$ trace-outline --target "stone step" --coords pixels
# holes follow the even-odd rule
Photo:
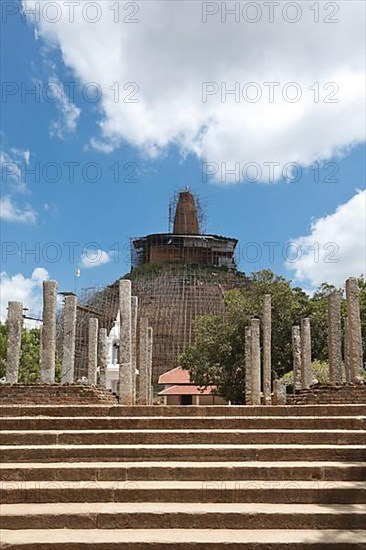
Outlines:
[[[73,430],[13,431],[0,431],[0,445],[117,445],[170,444],[174,445],[199,444],[269,444],[274,441],[280,444],[320,444],[349,445],[356,444],[361,445],[365,443],[366,432],[358,430],[268,430],[264,429],[256,430],[239,429],[231,430],[188,430],[184,429],[174,430],[89,430],[77,431]]]
[[[160,417],[193,416],[197,417],[218,416],[222,418],[234,416],[254,417],[271,416],[312,416],[318,417],[329,416],[333,417],[342,416],[365,416],[365,405],[360,404],[314,405],[258,406],[137,406],[131,407],[123,406],[97,405],[5,405],[0,406],[0,413],[1,417],[18,416],[57,416],[76,417],[95,416],[126,417],[155,416]]]
[[[3,530],[1,548],[21,550],[80,550],[88,548],[95,550],[161,550],[165,548],[171,550],[189,550],[193,549],[226,550],[317,550],[365,550],[365,532],[361,530],[303,530],[299,529],[257,530],[246,529],[240,530],[227,530],[221,529],[207,530],[185,529],[83,529],[35,530]]]
[[[46,481],[1,482],[0,499],[1,504],[62,502],[201,502],[290,503],[344,504],[353,503],[366,503],[365,483],[358,481],[334,481],[254,480],[220,481],[215,480],[207,481],[102,481],[86,482],[56,481],[44,480]]]
[[[363,529],[366,524],[366,510],[364,505],[353,504],[349,505],[330,504],[326,506],[317,504],[273,504],[193,503],[153,503],[149,502],[125,503],[83,503],[16,504],[0,506],[1,529],[176,529],[279,529],[290,529],[295,525],[300,529]]]
[[[98,462],[34,463],[4,463],[0,469],[0,481],[41,481],[45,479],[53,481],[102,481],[183,480],[201,481],[210,480],[238,480],[242,479],[253,480],[288,480],[361,481],[366,478],[366,462],[349,463],[345,462],[249,462],[163,462]]]
[[[265,445],[229,445],[199,444],[173,445],[135,445],[34,445],[0,446],[0,452],[3,462],[24,462],[28,461],[47,462],[63,461],[67,462],[84,461],[138,461],[154,460],[167,461],[171,460],[190,461],[231,461],[235,460],[254,461],[351,461],[362,462],[365,458],[365,448],[361,445],[307,445],[303,444]]]
[[[145,429],[158,429],[162,430],[183,428],[188,429],[300,429],[316,430],[339,429],[359,430],[366,429],[366,416],[353,417],[349,416],[326,417],[287,416],[237,417],[233,416],[224,418],[218,416],[196,417],[179,416],[173,417],[106,417],[95,416],[87,417],[3,417],[1,423],[2,429],[7,430],[81,430],[90,429],[97,430],[128,429],[132,430]]]

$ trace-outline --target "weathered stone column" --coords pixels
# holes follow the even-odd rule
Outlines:
[[[350,365],[349,350],[348,334],[349,330],[348,325],[348,317],[346,317],[344,321],[344,359],[345,371],[346,381],[349,382],[351,381]]]
[[[56,281],[43,281],[43,319],[42,342],[42,355],[40,373],[40,383],[55,383],[55,364],[56,342],[56,317],[57,295],[57,285]]]
[[[74,372],[75,350],[76,319],[77,298],[75,295],[67,295],[64,299],[63,326],[63,342],[62,365],[61,384],[69,383],[70,384],[74,382]]]
[[[341,322],[341,295],[339,291],[333,291],[328,297],[328,345],[329,367],[329,378],[331,383],[338,384],[342,384],[342,345]]]
[[[43,327],[44,326],[40,325],[39,330],[39,373],[41,372],[42,366],[42,356],[43,338]]]
[[[261,364],[260,341],[260,323],[259,319],[251,319],[251,348],[252,370],[251,376],[252,382],[252,405],[261,405]]]
[[[263,387],[264,403],[270,405],[271,403],[271,333],[271,295],[269,294],[264,295],[263,308]]]
[[[357,279],[352,277],[346,280],[346,286],[347,311],[348,321],[348,339],[349,361],[349,368],[351,381],[355,381],[357,377],[362,376],[362,366],[363,356],[362,343],[361,324],[359,300],[359,291]]]
[[[97,376],[98,342],[98,318],[89,317],[88,334],[88,385],[96,385],[97,381]]]
[[[301,321],[301,389],[307,389],[310,387],[312,380],[311,357],[311,335],[310,318],[302,318]]]
[[[153,394],[152,375],[153,343],[153,331],[152,327],[149,327],[148,330],[148,390],[149,400],[148,398],[149,405],[153,405]]]
[[[252,378],[251,374],[252,372],[251,349],[251,326],[247,326],[245,329],[245,405],[252,405]]]
[[[147,405],[149,400],[148,387],[148,380],[149,360],[148,353],[149,349],[148,334],[148,318],[141,318],[139,324],[139,390],[138,403],[141,405]]]
[[[18,382],[18,377],[20,357],[21,347],[21,342],[23,319],[23,305],[21,302],[11,301],[8,303],[7,326],[7,345],[6,368],[6,382],[10,384],[14,384]]]
[[[132,363],[132,335],[131,312],[131,281],[126,279],[119,280],[119,298],[120,320],[120,335],[119,358],[119,402],[123,405],[129,406],[133,404],[133,386]]]
[[[137,330],[138,308],[138,297],[132,295],[131,300],[131,314],[132,336],[132,396],[133,404],[137,403],[136,402],[136,379],[137,357]]]
[[[293,379],[294,391],[297,391],[301,389],[301,344],[300,327],[297,325],[292,327],[292,342],[293,364]]]
[[[274,385],[273,383],[274,388],[273,397],[273,404],[276,405],[286,405],[286,387],[281,380],[276,379],[278,380],[274,380]]]
[[[98,360],[99,374],[100,372],[99,379],[99,383],[102,388],[106,388],[106,380],[107,358],[107,329],[101,327],[98,332]]]

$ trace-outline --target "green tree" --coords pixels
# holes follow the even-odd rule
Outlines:
[[[320,361],[328,361],[328,344],[327,340],[328,328],[328,304],[327,299],[329,294],[335,290],[335,286],[323,283],[309,300],[309,314],[311,325],[312,347],[312,355]]]
[[[0,378],[4,378],[6,371],[6,361],[7,341],[7,327],[5,323],[0,323]]]
[[[269,270],[264,270],[252,274],[249,280],[248,288],[244,290],[236,290],[227,292],[225,296],[225,302],[228,308],[228,322],[239,325],[242,341],[244,346],[244,327],[249,324],[252,316],[262,318],[263,298],[264,294],[270,294],[272,298],[272,361],[274,376],[280,376],[287,371],[292,363],[292,353],[291,344],[292,326],[297,323],[301,317],[307,315],[309,310],[309,299],[305,292],[299,287],[291,288],[291,282]]]
[[[39,376],[39,363],[40,341],[40,330],[36,328],[28,330],[24,328],[22,329],[21,346],[21,351],[19,369],[19,375],[18,379],[20,383],[33,383],[37,381]],[[0,323],[0,375],[1,377],[5,376],[6,370],[7,329],[6,323]]]
[[[203,387],[213,383],[218,386],[217,393],[230,401],[241,402],[244,389],[244,330],[254,316],[261,318],[264,294],[272,294],[272,378],[280,378],[292,369],[292,325],[299,324],[302,317],[310,317],[311,322],[313,359],[324,365],[328,360],[327,328],[327,297],[336,287],[326,283],[322,284],[311,298],[300,288],[291,286],[291,282],[269,270],[264,270],[250,275],[247,288],[231,290],[225,293],[225,301],[227,312],[225,320],[212,316],[204,316],[197,320],[195,327],[196,340],[180,358],[180,364],[191,373],[192,380]],[[366,283],[363,277],[358,280],[360,291],[360,305],[364,352],[366,347]],[[346,306],[344,298],[342,304],[342,316],[346,316]]]
[[[262,317],[263,294],[272,294],[272,354],[273,376],[280,377],[291,368],[292,361],[291,337],[293,324],[298,323],[301,316],[307,315],[309,310],[309,298],[303,290],[297,287],[291,288],[291,282],[269,270],[264,270],[252,274],[247,288],[228,291],[225,295],[225,302],[227,309],[227,315],[225,321],[213,316],[205,316],[199,319],[195,326],[196,332],[196,343],[188,348],[180,360],[182,366],[190,371],[192,378],[197,384],[205,386],[210,383],[218,385],[218,393],[227,399],[236,402],[241,402],[244,388],[244,330],[253,316]]]
[[[25,329],[22,330],[21,353],[18,382],[22,383],[33,383],[37,382],[39,375],[40,340],[40,331],[37,327],[29,330]]]
[[[189,370],[195,383],[203,387],[213,384],[218,386],[217,393],[234,402],[241,402],[244,389],[242,335],[239,326],[225,321],[213,315],[206,315],[198,319],[196,325],[197,338],[195,345],[189,347],[180,359],[182,366]]]
[[[330,292],[336,290],[336,287],[327,283],[323,283],[310,299],[309,304],[310,307],[309,314],[311,320],[312,342],[312,349],[313,357],[320,361],[328,361],[328,346],[327,341],[328,319],[327,321],[328,311],[327,298]],[[363,361],[366,362],[366,282],[363,276],[358,278],[360,309],[361,325],[363,348]],[[339,289],[342,293],[341,309],[342,321],[342,340],[344,339],[345,325],[345,319],[347,315],[347,306],[345,296],[345,287]]]

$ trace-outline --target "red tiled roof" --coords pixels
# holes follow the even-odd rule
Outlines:
[[[167,388],[159,393],[160,396],[169,395],[211,395],[212,391],[216,389],[216,386],[209,386],[206,388],[201,388],[200,386],[190,385],[177,385]]]
[[[186,384],[190,384],[190,375],[188,371],[181,368],[182,367],[178,367],[164,373],[159,377],[158,384],[165,385]]]

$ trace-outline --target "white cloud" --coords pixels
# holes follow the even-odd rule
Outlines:
[[[332,18],[332,2],[301,1],[302,18],[296,23],[286,22],[281,13],[284,3],[276,8],[274,24],[269,22],[268,9],[260,3],[262,15],[257,23],[246,22],[241,16],[239,24],[229,15],[225,24],[221,22],[220,12],[202,24],[202,2],[169,2],[156,0],[138,3],[139,11],[134,17],[140,22],[130,24],[122,21],[130,12],[122,2],[118,2],[120,22],[114,23],[117,3],[106,0],[99,3],[101,14],[99,22],[92,23],[82,16],[85,2],[75,5],[75,20],[71,22],[68,9],[59,1],[61,19],[57,22],[46,21],[42,15],[37,31],[47,42],[59,47],[65,63],[82,84],[97,82],[102,91],[100,123],[101,135],[92,141],[92,145],[107,152],[124,140],[153,156],[175,143],[183,154],[193,152],[202,160],[219,164],[225,161],[230,169],[237,161],[242,169],[247,163],[277,162],[276,177],[281,175],[283,165],[292,161],[308,167],[316,160],[327,159],[364,140],[364,3],[352,0],[333,4],[340,9],[333,17],[340,19],[338,23],[323,22],[326,17]],[[268,96],[268,89],[262,85],[266,82],[278,82],[274,104],[264,100],[252,103],[241,100],[236,104],[232,95],[222,104],[219,93],[202,103],[202,82],[226,83],[228,89],[251,82],[260,83],[263,95]],[[296,103],[289,103],[282,98],[283,84],[296,81],[302,90],[302,99]],[[333,86],[323,89],[327,82],[335,82],[339,89],[335,96],[339,103],[324,103],[324,97],[332,92]],[[137,83],[138,90],[133,97],[138,99],[138,103],[126,103],[126,95],[134,92],[133,85],[124,90],[124,84]],[[314,102],[314,91],[309,89],[317,81],[320,86],[320,102]],[[215,6],[242,7],[247,3],[238,2],[220,3]],[[22,0],[27,8],[35,8],[36,0]],[[314,22],[314,8],[319,7],[319,23]],[[263,168],[262,179],[268,179],[267,169]],[[94,17],[96,12],[89,8],[88,17]]]
[[[29,150],[25,150],[24,152],[23,150],[23,154],[26,164],[29,165],[30,159],[30,152]]]
[[[22,209],[13,202],[10,196],[5,196],[0,198],[0,219],[4,221],[10,222],[25,223],[35,223],[37,217],[37,213],[31,206],[27,205]]]
[[[10,149],[11,154],[16,158],[20,159],[27,165],[29,165],[30,159],[30,151],[28,150],[21,150],[17,148],[14,147]]]
[[[46,269],[42,268],[36,268],[32,273],[31,277],[26,277],[20,273],[12,276],[3,271],[0,275],[0,315],[1,321],[6,321],[8,301],[18,301],[22,302],[24,307],[28,309],[28,314],[37,318],[41,318],[42,306],[42,284],[44,280],[48,280],[49,275]]]
[[[2,183],[9,185],[13,191],[19,192],[23,192],[27,191],[25,182],[22,176],[22,170],[24,167],[29,165],[30,159],[30,150],[21,150],[14,147],[7,151],[3,146],[0,150],[0,162]]]
[[[334,213],[320,218],[312,222],[309,235],[299,237],[291,241],[299,254],[299,260],[293,263],[287,262],[287,268],[294,271],[296,280],[301,282],[305,281],[316,287],[325,282],[331,283],[337,286],[341,286],[349,276],[359,276],[366,273],[366,222],[365,218],[366,206],[366,191],[360,191],[347,202],[339,206]]]
[[[113,144],[98,140],[93,137],[90,141],[90,144],[92,148],[100,152],[107,153],[111,153],[114,151],[115,147]]]
[[[99,249],[91,249],[84,252],[81,258],[81,266],[85,268],[91,268],[98,267],[111,261],[112,258],[110,253],[104,251]]]
[[[74,133],[76,130],[81,111],[70,99],[65,92],[63,85],[57,78],[54,77],[49,80],[49,84],[52,84],[56,94],[55,103],[60,113],[60,119],[52,122],[50,128],[50,133],[51,137],[56,136],[61,139],[65,137],[65,135]]]

